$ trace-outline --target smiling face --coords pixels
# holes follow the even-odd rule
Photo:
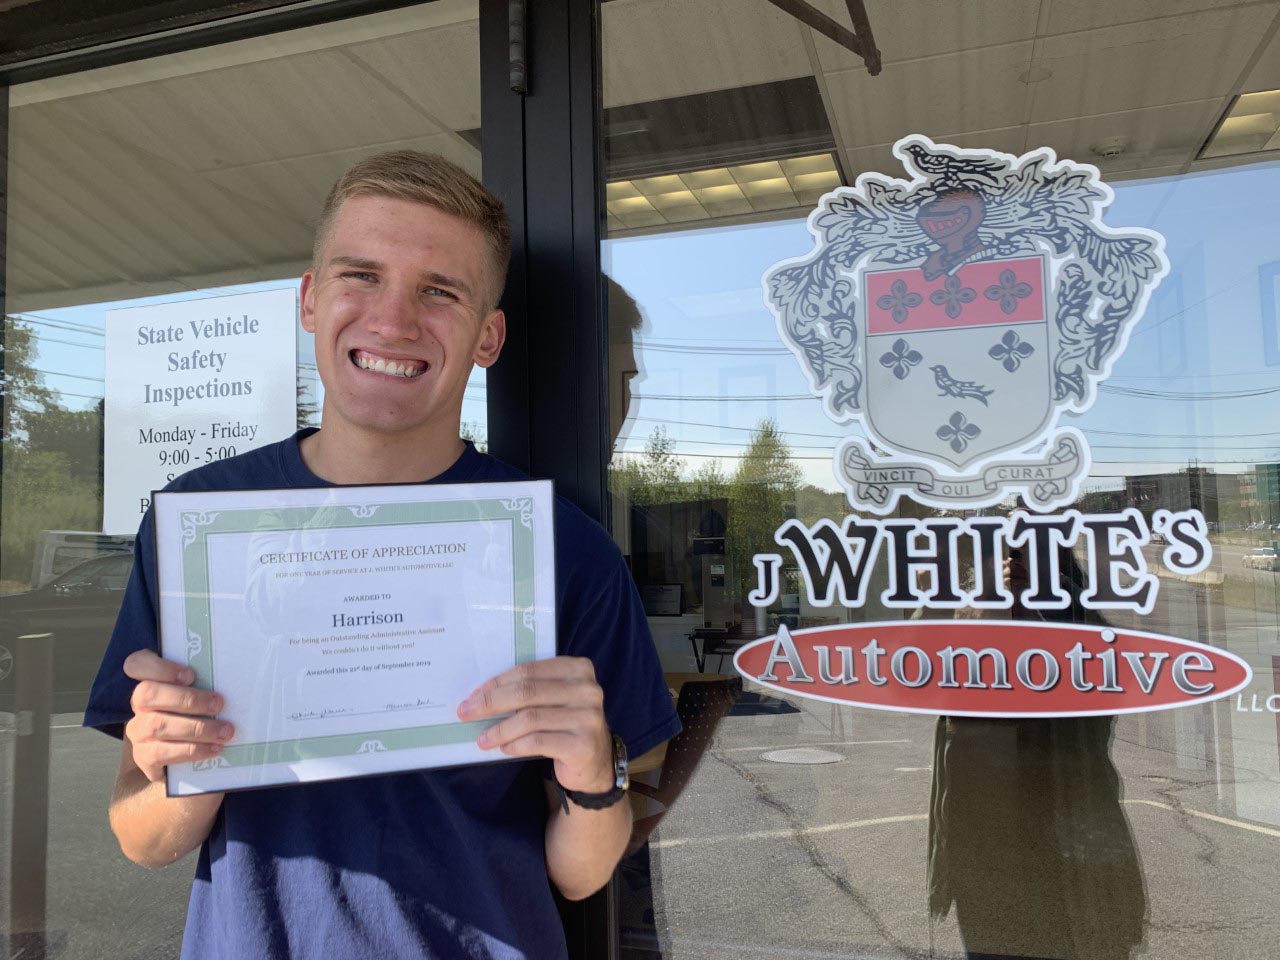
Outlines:
[[[917,215],[917,221],[923,231],[939,245],[949,249],[962,247],[964,239],[979,228],[985,214],[985,204],[977,194],[969,190],[957,190],[931,200],[922,205]]]
[[[470,223],[421,203],[379,196],[355,196],[341,203],[316,266],[303,275],[301,290],[301,325],[314,334],[318,371],[325,388],[322,428],[331,440],[393,438],[420,443],[457,442],[463,392],[474,363],[486,368],[496,361],[506,335],[503,312],[491,308],[494,280],[490,254],[481,231]]]

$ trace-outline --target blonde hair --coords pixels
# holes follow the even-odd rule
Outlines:
[[[347,199],[358,196],[379,196],[421,203],[476,226],[482,232],[491,253],[493,286],[491,306],[495,306],[504,289],[511,245],[511,230],[502,202],[464,169],[439,155],[402,149],[371,156],[354,165],[336,181],[326,199],[317,223],[313,252],[313,268],[319,269],[322,252],[329,239],[338,210]]]

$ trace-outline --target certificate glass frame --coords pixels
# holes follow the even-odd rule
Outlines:
[[[216,758],[166,768],[168,795],[185,795],[508,759],[499,751],[481,751],[474,738],[495,721],[461,722],[456,705],[477,685],[518,663],[555,656],[554,495],[551,480],[469,484],[429,484],[201,492],[158,492],[155,496],[161,656],[192,667],[197,688],[217,690],[227,702],[221,717],[235,724],[237,733]]]

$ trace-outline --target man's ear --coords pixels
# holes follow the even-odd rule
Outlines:
[[[501,310],[495,309],[486,316],[483,322],[482,334],[472,358],[476,365],[485,368],[492,366],[497,360],[505,341],[506,332],[505,323],[505,313]]]
[[[314,270],[308,269],[302,276],[300,284],[300,319],[303,330],[315,334],[314,304],[315,284]]]

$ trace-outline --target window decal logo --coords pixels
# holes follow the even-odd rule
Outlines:
[[[752,641],[736,652],[735,669],[750,680],[789,694],[878,709],[965,716],[1089,716],[1175,708],[1225,697],[1244,688],[1253,676],[1249,663],[1229,651],[1202,643],[1111,625],[1110,610],[1149,616],[1168,577],[1190,580],[1209,569],[1214,551],[1204,515],[1197,508],[1087,512],[1070,508],[1091,465],[1085,434],[1059,419],[1088,410],[1169,267],[1161,235],[1142,228],[1112,229],[1101,218],[1115,196],[1094,167],[1060,160],[1046,147],[1021,156],[943,145],[913,134],[893,146],[911,179],[869,174],[825,196],[807,223],[816,243],[809,255],[777,264],[764,277],[765,299],[829,418],[861,428],[835,451],[835,472],[859,517],[784,522],[773,535],[783,552],[757,553],[751,606],[766,609],[778,601],[784,579],[798,573],[807,606],[861,608],[871,602],[921,619],[792,628],[780,619],[776,634]],[[892,516],[902,497],[945,512],[942,516]]]
[[[915,134],[898,141],[893,150],[913,178],[895,179],[871,173],[827,195],[808,221],[816,248],[805,257],[777,264],[764,277],[765,295],[784,341],[797,357],[835,423],[859,422],[867,437],[850,437],[836,450],[836,472],[853,506],[881,515],[892,512],[900,495],[943,509],[989,507],[1018,492],[1032,509],[1047,511],[1073,502],[1090,465],[1089,446],[1080,430],[1058,424],[1061,414],[1087,411],[1168,267],[1161,235],[1142,228],[1111,229],[1101,219],[1114,196],[1093,166],[1058,159],[1048,147],[1018,157],[985,149],[960,149]]]
[[[1245,688],[1252,674],[1245,662],[1227,652],[1195,642],[1143,632],[1064,623],[1013,621],[922,620],[840,625],[795,631],[780,626],[777,637],[753,642],[736,652],[735,668],[753,680],[778,691],[836,703],[901,712],[990,717],[1049,717],[1110,715],[1171,709],[1216,700]]]

